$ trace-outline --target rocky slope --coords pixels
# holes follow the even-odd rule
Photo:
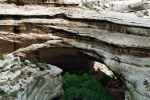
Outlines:
[[[150,100],[150,79],[149,75],[150,69],[150,62],[149,64],[150,56],[150,20],[139,17],[133,14],[113,11],[109,11],[109,13],[104,12],[98,13],[97,11],[83,8],[76,5],[77,6],[64,7],[64,5],[57,7],[52,7],[51,4],[49,6],[43,5],[30,5],[18,6],[14,4],[1,4],[0,7],[0,46],[0,54],[6,54],[11,53],[11,54],[24,59],[30,59],[28,60],[38,59],[39,62],[53,63],[58,60],[57,64],[62,59],[56,59],[62,57],[78,55],[78,56],[82,54],[93,59],[101,62],[107,65],[111,70],[120,75],[120,76],[127,88],[126,96],[126,100]],[[88,61],[91,66],[93,61]],[[23,98],[18,100],[24,100]]]

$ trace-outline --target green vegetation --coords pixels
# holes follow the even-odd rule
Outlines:
[[[3,60],[4,59],[2,54],[0,54],[0,60]]]
[[[17,92],[15,92],[8,94],[2,90],[0,90],[0,96],[7,97],[16,97],[17,96]]]
[[[65,73],[63,77],[64,83],[64,100],[113,100],[113,98],[108,94],[110,93],[107,93],[103,85],[98,81],[93,78],[92,75],[85,73],[81,74],[69,73]]]

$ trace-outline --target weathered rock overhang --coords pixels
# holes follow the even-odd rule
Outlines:
[[[130,100],[149,100],[150,96],[149,87],[149,80],[150,62],[149,64],[150,56],[150,20],[137,17],[129,14],[115,13],[112,12],[108,13],[98,13],[94,11],[77,8],[67,8],[35,6],[34,7],[26,6],[22,6],[18,7],[10,5],[6,5],[6,7],[1,6],[0,16],[0,28],[1,34],[0,43],[1,45],[0,50],[1,53],[8,53],[13,52],[14,55],[30,58],[35,55],[39,60],[46,59],[55,59],[52,57],[55,57],[54,52],[57,48],[57,52],[60,50],[66,51],[68,52],[58,53],[58,55],[65,54],[71,54],[73,50],[73,55],[77,55],[86,54],[86,57],[91,57],[104,63],[110,67],[115,72],[122,75],[122,77],[125,81],[125,83],[129,89],[133,94],[133,98]],[[46,52],[49,55],[44,56]],[[7,47],[3,44],[7,44]]]
[[[29,0],[31,1],[27,0],[3,0],[5,1],[0,1],[0,3],[5,3],[19,5],[41,5],[55,7],[75,7],[79,5],[80,1],[75,1],[77,0],[73,1],[75,0],[71,1],[63,0]]]

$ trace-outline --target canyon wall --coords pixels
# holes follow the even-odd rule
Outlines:
[[[31,60],[36,59],[40,62],[45,61],[45,63],[50,63],[53,61],[48,61],[49,58],[53,60],[58,60],[55,58],[77,55],[86,55],[85,58],[89,57],[105,64],[122,79],[126,87],[126,100],[150,100],[150,36],[150,20],[142,17],[138,17],[134,14],[111,11],[98,13],[97,11],[80,7],[79,6],[67,7],[62,6],[56,7],[47,6],[39,5],[29,5],[19,6],[12,4],[1,4],[0,7],[0,54],[11,54],[15,56],[23,59],[27,59]],[[55,56],[55,52],[58,57]],[[61,54],[61,56],[58,55]]]

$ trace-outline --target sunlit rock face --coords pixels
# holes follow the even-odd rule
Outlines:
[[[83,6],[88,7],[86,8],[94,9],[100,13],[103,12],[109,13],[110,12],[114,12],[129,13],[135,15],[139,17],[150,18],[150,4],[149,0],[83,0],[82,3]]]
[[[22,59],[18,57],[12,56],[14,55],[9,54],[2,59],[4,60],[0,60],[0,66],[1,70],[0,75],[1,75],[0,80],[0,88],[1,92],[0,96],[0,100],[50,100],[56,97],[57,97],[61,96],[63,92],[62,87],[62,83],[61,74],[62,70],[56,67],[49,64],[40,63],[36,62],[32,62],[26,59]]]
[[[107,65],[110,69],[118,74],[125,84],[127,88],[126,96],[126,100],[150,100],[150,63],[149,64],[150,58],[150,20],[142,17],[138,17],[134,14],[127,13],[118,11],[113,11],[108,13],[104,12],[98,13],[97,11],[80,7],[65,7],[60,5],[59,7],[53,7],[42,5],[28,5],[20,6],[12,4],[0,4],[0,14],[1,18],[0,23],[0,54],[6,54],[10,53],[16,56],[21,58],[33,60],[35,58],[40,62],[44,61],[47,63],[59,64],[66,61],[79,61],[78,59],[82,57],[84,63],[89,62],[88,66],[92,66],[93,63],[92,60],[96,60],[103,63]],[[63,60],[61,59],[68,59],[69,60]],[[68,58],[72,56],[74,57],[72,58]],[[72,59],[75,58],[76,56],[76,60]]]

